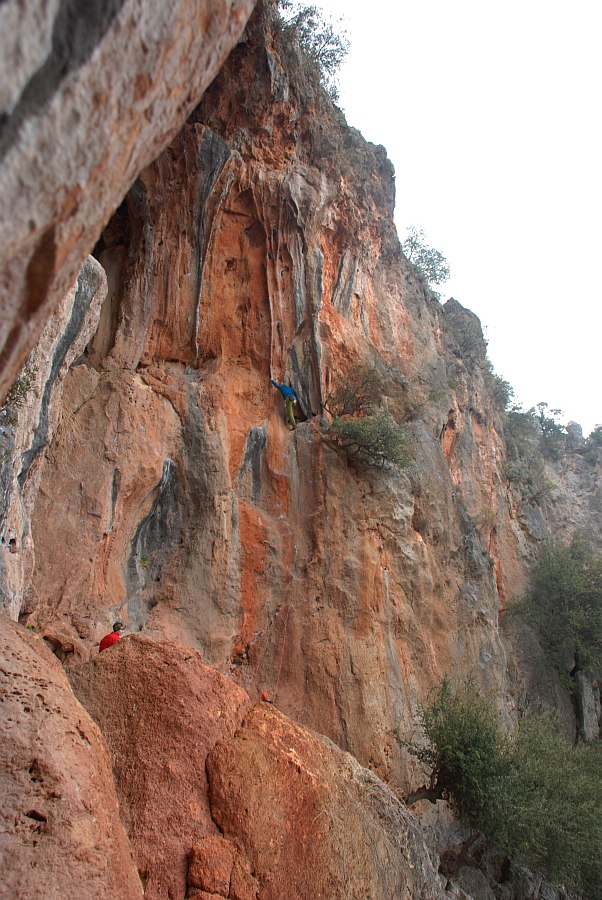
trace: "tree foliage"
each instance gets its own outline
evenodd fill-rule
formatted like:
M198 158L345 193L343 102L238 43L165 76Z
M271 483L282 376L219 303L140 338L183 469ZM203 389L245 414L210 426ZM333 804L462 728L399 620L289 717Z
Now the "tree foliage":
M536 410L530 410L535 416L541 437L541 446L543 454L548 458L554 460L558 460L564 452L566 445L566 429L557 421L557 417L562 415L562 411L558 409L550 409L547 403L541 402L536 405Z
M600 742L572 746L561 735L553 720L530 719L522 721L511 747L509 773L495 802L496 826L491 837L506 848L515 860L541 872L550 880L564 884L588 898L602 898L602 858L599 851L602 846L602 755Z
M387 411L381 411L373 415L344 418L335 416L328 429L328 435L345 453L351 459L372 467L403 466L408 460L405 429L395 421Z
M591 432L586 440L587 445L593 448L598 449L602 449L602 425L598 424Z
M597 462L602 454L602 425L596 425L587 438L585 446L585 456L593 462Z
M426 242L426 236L423 230L416 226L411 226L407 231L406 237L401 244L402 249L407 259L426 280L431 285L438 285L447 281L450 275L450 268L444 255L439 251L428 246Z
M409 797L407 803L420 799L448 799L459 818L467 825L482 832L489 841L502 847L515 862L537 869L550 879L562 883L590 898L602 898L602 860L598 849L602 846L602 818L599 814L602 802L601 742L573 747L560 736L554 723L546 720L524 720L513 739L503 735L494 707L469 682L454 690L448 680L444 681L418 710L425 741L422 745L410 744L407 748L430 769L430 783Z
M376 366L362 366L351 370L344 379L340 380L335 387L324 400L323 404L324 408L333 417L339 417L358 414L366 414L379 407L383 394L383 379Z
M383 380L376 367L368 366L351 370L346 376L325 399L323 405L331 420L322 431L325 440L352 460L371 467L402 466L409 460L406 429L394 420L388 411L380 408L384 388Z
M546 480L544 463L546 459L556 461L560 459L567 450L567 431L555 418L561 414L560 410L549 409L548 405L542 402L527 410L514 403L507 411L504 420L504 435L506 440L507 462L506 472L508 479L519 491L521 502L530 503L538 502L549 493L552 482Z
M338 91L337 78L339 70L349 52L350 42L340 20L334 22L327 19L319 8L313 5L306 5L296 0L279 0L278 4L283 21L284 33L295 42L309 62L316 68L323 86L334 102L338 102Z
M592 676L602 677L602 558L594 556L582 540L577 539L568 547L551 544L544 549L532 574L531 588L527 596L514 607L535 629L543 648L561 674L567 674L575 664Z
M457 816L469 826L487 833L493 827L490 821L492 797L496 796L501 782L508 772L506 743L495 712L489 702L478 694L470 681L454 691L449 679L444 679L440 686L432 692L427 702L418 707L419 720L427 740L426 745L407 744L408 749L430 769L430 783L409 797L407 802L413 802L417 799L448 799Z
M503 412L506 412L514 402L515 397L515 393L510 383L495 372L490 361L486 359L483 371L485 381L488 387L491 398L495 406Z

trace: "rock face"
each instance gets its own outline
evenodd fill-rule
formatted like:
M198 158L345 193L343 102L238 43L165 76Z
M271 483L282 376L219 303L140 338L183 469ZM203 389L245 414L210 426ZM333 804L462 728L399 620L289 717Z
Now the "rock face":
M382 776L405 788L412 777L400 740L413 729L414 704L443 673L472 673L502 703L509 688L520 698L520 677L506 682L506 654L499 630L499 609L522 589L534 550L547 534L542 508L515 495L507 477L502 420L485 364L485 346L478 320L453 299L441 307L402 256L392 222L394 175L383 149L367 143L344 122L273 28L268 7L261 6L202 103L167 151L145 170L101 236L96 252L109 281L96 335L64 380L65 450L50 447L31 524L36 565L20 614L50 640L68 664L86 657L118 615L132 630L194 646L224 673L232 672L254 699L266 690L291 717L326 735ZM382 401L406 427L413 463L401 473L353 468L321 439L322 403L349 372L373 364L382 375ZM270 377L294 385L304 419L291 434ZM597 467L582 459L588 477L595 488Z
M142 897L143 892L119 816L109 757L100 731L74 697L61 666L40 638L18 627L0 613L0 695L2 714L2 739L0 743L0 777L2 804L0 811L0 863L2 871L1 896L37 898L61 897L69 900L84 897L109 899Z
M7 0L0 9L0 373L0 399L4 396L54 307L74 281L84 258L143 166L151 162L175 134L199 100L238 38L254 5L252 0L177 0L169 5L131 0L79 3L74 0L47 0L38 4Z
M146 170L102 236L97 252L110 282L96 337L66 379L65 396L78 439L77 453L47 466L32 525L37 563L25 612L43 634L51 626L65 636L65 649L95 643L119 614L132 629L194 645L225 672L232 671L254 697L266 689L291 716L328 736L384 776L403 782L406 762L399 738L413 726L413 703L443 672L473 668L494 691L503 686L505 658L498 632L498 586L487 543L467 511L500 499L505 489L495 463L502 450L493 408L482 381L458 358L456 388L448 388L445 312L413 274L400 252L392 224L393 173L384 153L350 130L316 87L307 100L303 71L285 75L283 55L262 8L198 111L168 151ZM404 473L359 471L322 443L319 426L322 400L352 368L373 363L383 372L383 401L406 423L415 463ZM292 382L307 420L291 433L285 428L280 398L269 379ZM477 464L483 485L465 507L458 488ZM441 425L457 407L455 443L440 441Z
M125 638L93 660L70 671L74 691L102 728L111 755L122 815L148 898L183 897L186 889L236 900L284 897L358 897L362 896L443 898L444 894L414 819L384 784L330 742L301 728L264 702L251 707L247 694L203 662L197 651L137 636Z
M69 674L75 693L100 726L112 758L115 781L124 823L145 890L145 896L150 898L183 897L185 893L189 853L201 838L218 832L209 810L205 758L217 742L233 735L250 704L247 694L203 663L198 651L134 636L125 638Z
M348 127L274 20L272 5L261 3L221 71L177 135L175 123L188 113L243 22L246 5L209 5L221 12L197 30L190 0L156 15L125 0L98 14L102 42L64 76L49 102L60 120L69 91L126 77L127 91L96 98L103 136L87 127L81 169L56 160L69 179L49 188L29 238L21 236L27 198L14 200L15 228L5 280L18 307L7 359L11 368L29 341L18 322L27 314L32 337L56 297L63 297L34 358L38 381L15 426L3 428L1 603L12 619L30 625L67 667L76 693L99 724L109 749L123 818L148 897L304 897L299 860L303 855L312 896L439 896L440 882L407 815L380 777L400 794L418 782L403 742L412 736L416 704L443 675L472 675L510 721L528 708L558 708L567 732L575 734L576 720L567 692L538 675L532 636L505 626L504 606L522 591L538 547L559 528L567 538L584 526L602 549L600 462L572 429L562 459L544 459L535 445L510 434L478 319L454 299L441 305L402 254L393 224L394 174L385 152ZM329 396L366 366L380 374L380 403L404 426L411 462L400 470L365 468L350 461L324 439ZM165 30L175 38L158 61L169 67L184 40L194 68L199 37L217 27L217 48L184 89L183 68L169 85L177 115L167 121L167 94L153 48ZM143 124L134 122L136 83L118 68L123 40L154 67L139 85ZM20 78L50 52L41 18L13 67ZM291 432L271 379L292 384L299 401L298 426ZM7 154L39 135L48 120L26 113ZM127 636L99 657L98 642L118 617L127 624ZM107 223L73 290L65 291L100 229ZM2 99L16 115L19 91L9 89ZM149 161L168 136L172 142L154 162ZM254 704L264 692L279 706ZM105 192L108 162L115 191Z
M207 761L212 813L225 836L243 848L259 883L260 898L304 897L353 898L366 897L442 898L446 896L431 862L415 820L390 790L352 757L325 740L299 727L265 703L254 707L233 739L218 744Z
M68 403L63 404L63 386L68 369L82 353L97 329L101 307L107 292L106 273L95 259L88 256L73 287L57 306L28 361L31 383L24 403L13 424L6 409L0 423L0 604L11 618L17 619L24 603L24 588L36 563L30 525L44 463L44 453L54 438L53 453L70 455L77 447L71 438Z

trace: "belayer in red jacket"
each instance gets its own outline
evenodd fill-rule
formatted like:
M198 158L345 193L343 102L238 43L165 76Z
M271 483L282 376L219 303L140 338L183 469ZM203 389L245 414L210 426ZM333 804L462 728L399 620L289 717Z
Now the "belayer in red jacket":
M113 630L100 640L99 652L103 651L118 641L124 632L124 626L122 622L118 621L113 626Z

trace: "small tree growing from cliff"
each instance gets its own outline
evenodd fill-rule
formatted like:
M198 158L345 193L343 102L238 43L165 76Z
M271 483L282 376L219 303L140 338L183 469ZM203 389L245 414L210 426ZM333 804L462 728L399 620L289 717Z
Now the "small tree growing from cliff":
M439 799L447 799L459 818L468 825L486 833L492 830L492 801L508 771L507 744L501 730L495 710L470 681L455 691L447 678L432 692L427 702L418 706L419 722L426 738L424 746L409 742L407 749L430 769L430 782L410 795L406 801L409 806L422 798L434 802Z
M425 279L431 285L439 285L448 280L450 275L450 268L444 255L439 251L428 246L426 242L426 236L423 230L416 226L412 226L407 229L407 234L401 245L403 252L410 263Z
M381 411L374 415L344 418L335 417L327 430L327 438L345 453L348 458L372 467L403 466L408 460L405 431L402 426L397 424L387 411Z
M323 407L332 419L322 430L324 440L335 449L345 454L349 459L367 466L382 468L388 466L401 467L408 461L407 436L405 428L394 420L388 411L379 408L384 390L382 378L375 367L368 366L352 370L324 400Z
M278 6L281 12L284 33L295 42L311 65L315 67L323 87L334 102L338 102L338 91L337 78L339 70L349 51L350 44L347 34L341 26L341 21L336 22L328 21L321 10L313 5L306 5L295 0L278 0Z
M8 392L5 402L0 408L0 425L5 424L13 426L17 424L19 409L25 405L26 398L32 392L37 370L35 367L30 365L25 365L20 372L18 376Z

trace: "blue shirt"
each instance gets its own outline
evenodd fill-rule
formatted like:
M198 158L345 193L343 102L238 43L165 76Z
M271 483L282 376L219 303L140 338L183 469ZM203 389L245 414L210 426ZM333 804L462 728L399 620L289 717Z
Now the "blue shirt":
M295 393L293 389L287 385L282 385L271 379L271 383L281 392L282 396L286 398L295 399L296 397Z

